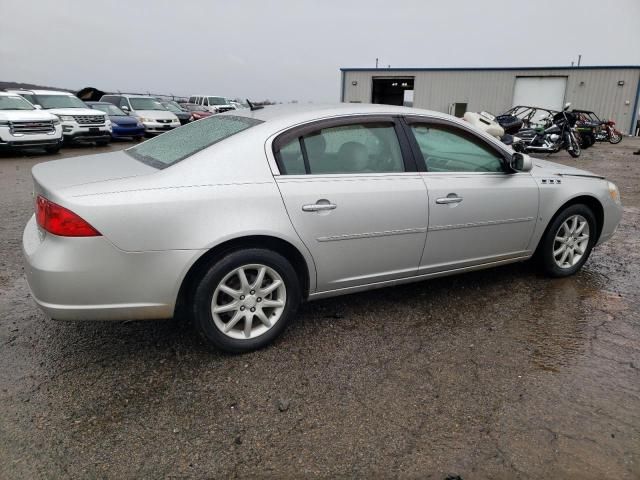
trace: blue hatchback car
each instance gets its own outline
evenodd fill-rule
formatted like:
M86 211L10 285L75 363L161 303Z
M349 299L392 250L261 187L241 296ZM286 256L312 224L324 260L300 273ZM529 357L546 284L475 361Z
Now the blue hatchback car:
M87 101L85 102L90 108L99 110L106 113L109 117L112 123L112 138L119 138L132 137L137 139L141 139L145 133L144 125L140 123L136 117L130 116L113 104L106 102Z

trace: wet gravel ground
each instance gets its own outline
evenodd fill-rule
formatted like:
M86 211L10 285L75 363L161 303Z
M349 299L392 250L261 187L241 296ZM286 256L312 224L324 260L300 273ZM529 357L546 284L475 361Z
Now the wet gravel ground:
M548 159L602 173L619 185L625 207L624 219L614 239L595 250L582 272L571 278L550 281L526 263L303 305L297 320L271 348L234 357L206 350L190 326L178 322L62 323L46 319L31 300L21 264L21 232L32 211L30 168L37 162L100 150L81 148L64 149L58 156L0 157L0 386L0 479L27 478L404 477L443 479L452 474L465 478L525 478L634 479L640 475L640 156L630 155L640 147L640 140L625 138L620 145L598 144L577 160L560 153ZM126 146L122 143L102 149L106 151Z

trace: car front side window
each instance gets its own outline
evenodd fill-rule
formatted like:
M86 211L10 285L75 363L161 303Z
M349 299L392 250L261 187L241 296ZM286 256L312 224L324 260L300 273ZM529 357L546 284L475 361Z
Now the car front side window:
M411 130L425 162L427 171L432 172L504 172L505 170L503 162L499 154L471 134L457 128L436 124L416 123L411 125Z
M282 173L289 174L357 174L401 172L405 171L401 149L395 130L394 124L390 122L364 122L323 128L295 138L281 147L277 153Z

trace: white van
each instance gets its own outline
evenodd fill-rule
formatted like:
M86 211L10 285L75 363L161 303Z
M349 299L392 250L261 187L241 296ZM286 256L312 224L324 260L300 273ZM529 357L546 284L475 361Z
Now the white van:
M203 107L207 110L213 113L220 113L236 109L227 98L219 96L196 95L189 98L189 103L193 103L199 105Z
M180 126L180 121L176 115L168 110L155 98L150 96L127 94L106 94L101 97L100 102L108 102L118 107L126 113L137 118L144 125L146 135L152 135L159 134Z

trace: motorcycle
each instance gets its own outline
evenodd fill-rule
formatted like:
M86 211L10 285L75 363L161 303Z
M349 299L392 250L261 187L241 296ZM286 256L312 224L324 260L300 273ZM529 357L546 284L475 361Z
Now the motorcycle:
M513 149L525 153L555 153L565 148L569 154L575 158L579 157L581 152L580 141L578 134L575 128L577 116L568 110L571 104L567 103L561 112L556 112L550 111L547 117L541 119L542 126L535 128L528 128L518 131L517 135L521 141L513 144Z
M615 122L611 120L606 120L602 122L601 127L596 136L596 141L604 142L607 141L612 144L617 144L621 142L622 138L622 133L615 128Z

